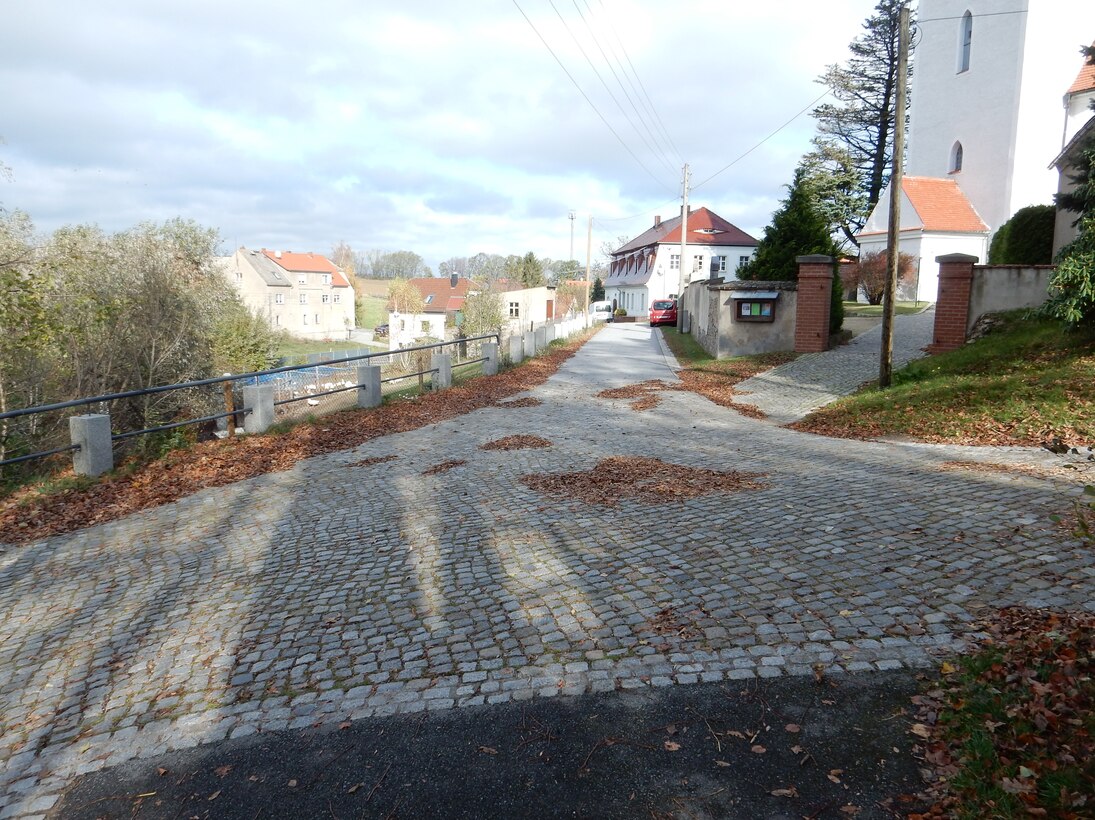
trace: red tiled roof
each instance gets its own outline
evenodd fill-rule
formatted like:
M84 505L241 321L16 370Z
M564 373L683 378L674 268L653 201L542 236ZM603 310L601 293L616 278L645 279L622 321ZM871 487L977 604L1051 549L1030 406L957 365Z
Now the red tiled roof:
M925 231L980 233L989 230L954 179L907 176L902 179L904 192L916 211Z
M701 245L746 246L757 246L757 240L705 207L690 211L688 218L688 244ZM681 233L680 229L681 217L679 216L663 221L644 232L613 253L618 254L639 249L646 246L660 243L679 244L681 240Z
M298 272L326 273L331 275L331 284L335 287L349 287L349 283L338 268L325 256L312 253L296 253L289 251L280 252L262 249L262 253L287 271Z
M449 277L428 277L408 280L418 289L426 303L424 312L431 313L446 313L460 310L469 291L474 286L471 280L462 278L458 280L455 288L451 286L451 281Z
M1095 89L1095 63L1087 62L1085 57L1085 61L1078 74L1075 80L1066 93L1069 95Z

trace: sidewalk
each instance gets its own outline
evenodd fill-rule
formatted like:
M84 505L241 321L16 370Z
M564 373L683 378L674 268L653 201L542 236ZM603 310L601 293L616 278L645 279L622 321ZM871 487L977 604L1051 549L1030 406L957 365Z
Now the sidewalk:
M741 382L735 392L741 395L743 404L752 404L765 413L769 421L779 424L788 424L837 399L850 394L862 385L878 377L881 339L881 324L854 338L847 344L828 351L803 355L791 362ZM925 356L924 348L931 343L935 314L934 307L917 314L894 317L893 366L895 370L915 359Z

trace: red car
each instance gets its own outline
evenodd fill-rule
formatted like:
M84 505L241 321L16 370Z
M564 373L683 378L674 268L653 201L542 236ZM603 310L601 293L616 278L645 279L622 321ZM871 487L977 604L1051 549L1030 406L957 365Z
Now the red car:
M649 311L649 325L653 327L664 324L669 325L677 325L677 302L674 300L655 300L651 305Z

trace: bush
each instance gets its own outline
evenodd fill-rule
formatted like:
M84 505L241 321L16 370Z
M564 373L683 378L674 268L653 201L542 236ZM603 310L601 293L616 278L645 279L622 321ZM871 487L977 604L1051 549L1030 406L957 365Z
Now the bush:
M619 307L615 309L613 316L627 316L627 312L623 307Z
M857 264L847 275L847 281L863 289L869 304L877 305L882 303L885 290L885 285L888 275L887 250L861 254ZM916 258L909 254L900 253L898 265L898 282L911 283L915 280Z
M1077 239L1062 249L1059 256L1059 264L1049 284L1049 298L1042 309L1047 314L1074 326L1083 325L1095 325L1095 215L1084 217L1080 225L1080 233Z
M993 239L989 253L989 265L1042 265L1051 263L1055 215L1055 208L1050 205L1035 205L1022 208L1000 227Z

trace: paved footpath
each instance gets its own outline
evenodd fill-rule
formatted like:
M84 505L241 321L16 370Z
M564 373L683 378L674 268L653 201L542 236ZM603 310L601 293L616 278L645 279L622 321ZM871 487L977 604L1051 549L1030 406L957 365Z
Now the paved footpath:
M798 420L810 412L854 391L866 382L878 379L882 325L877 325L852 339L848 344L824 352L803 355L793 361L740 383L735 392L742 394L742 402L755 405L774 423L785 424ZM935 314L933 308L916 314L896 316L894 324L893 359L894 370L913 360L925 356L924 348L931 344Z
M602 387L673 375L648 327L614 324L598 335L533 394L544 403L524 409L496 407L300 463L293 469L210 490L128 518L0 552L0 817L46 814L74 776L129 760L261 732L395 714L571 695L811 673L813 663L836 673L921 667L937 652L962 647L979 612L1003 604L1095 608L1095 555L1049 520L1077 496L1078 484L1028 474L940 470L941 463L958 459L1051 466L1056 457L1040 452L844 441L808 435L749 419L688 392L665 392L656 408L636 413L627 401L595 398ZM763 472L767 489L653 505L625 501L611 508L553 501L521 484L521 476L588 469L605 456L631 454L704 468ZM544 436L555 446L538 450L483 451L479 445L512 433ZM467 463L437 476L422 472L450 458ZM365 467L360 460L389 454L397 459Z

